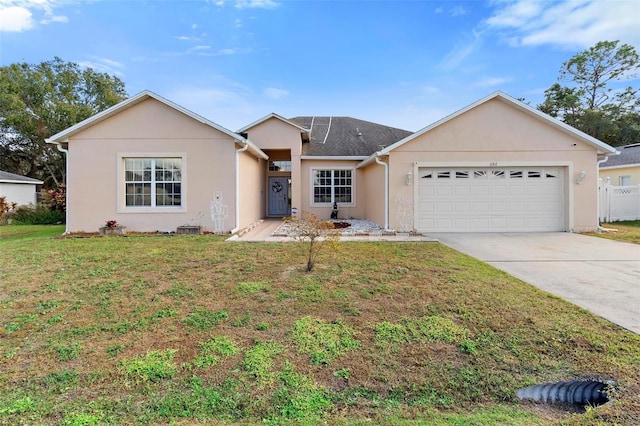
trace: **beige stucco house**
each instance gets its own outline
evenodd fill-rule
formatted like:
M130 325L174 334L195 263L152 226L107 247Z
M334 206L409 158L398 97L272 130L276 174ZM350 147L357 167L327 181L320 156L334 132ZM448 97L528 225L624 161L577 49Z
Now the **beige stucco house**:
M283 216L308 211L329 219L333 204L337 203L340 218L364 218L396 231L439 232L493 232L584 231L597 229L597 160L616 153L615 149L500 92L497 92L415 133L348 117L303 117L285 118L274 113L233 132L147 90L48 139L67 155L68 197L67 232L94 232L108 220L115 220L132 231L174 231L180 225L199 225L212 232L235 232L262 218Z

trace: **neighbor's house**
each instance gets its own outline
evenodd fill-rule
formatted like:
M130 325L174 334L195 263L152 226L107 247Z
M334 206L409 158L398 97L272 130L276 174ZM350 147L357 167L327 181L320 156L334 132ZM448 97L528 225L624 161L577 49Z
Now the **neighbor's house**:
M597 193L598 159L617 153L615 149L502 93L497 92L415 133L347 117L306 117L284 118L274 113L233 132L175 104L147 90L48 139L67 154L68 198L67 232L94 232L108 220L114 220L134 231L174 231L179 225L196 224L209 231L235 232L262 218L285 216L306 211L328 219L335 201L341 218L366 218L389 229L425 232L485 232L586 231L598 228Z
M617 147L621 153L617 156L609 157L605 162L600 163L600 177L604 180L609 178L611 184L617 186L640 185L640 144L626 145L628 146Z
M5 197L6 201L10 203L14 202L18 205L22 205L35 204L37 200L36 195L38 185L42 185L44 182L39 180L11 173L0 170L0 196Z

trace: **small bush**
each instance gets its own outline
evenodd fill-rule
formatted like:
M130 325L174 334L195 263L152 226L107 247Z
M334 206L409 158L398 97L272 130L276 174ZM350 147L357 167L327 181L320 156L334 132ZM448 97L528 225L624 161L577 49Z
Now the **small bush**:
M47 225L63 223L65 222L65 212L58 210L50 210L45 204L37 204L39 205L21 206L17 207L9 216L16 224L29 225Z

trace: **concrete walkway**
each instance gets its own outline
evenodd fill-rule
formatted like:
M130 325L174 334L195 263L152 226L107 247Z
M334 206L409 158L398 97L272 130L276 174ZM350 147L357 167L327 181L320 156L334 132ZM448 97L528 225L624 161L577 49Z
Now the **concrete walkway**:
M569 301L640 335L640 246L638 245L571 233L484 233L473 234L435 233L430 235L448 246L485 262L541 289Z
M293 238L285 236L276 236L272 235L278 228L282 224L282 220L278 219L265 219L254 224L248 229L243 231L237 235L231 237L226 241L249 242L288 242L295 241ZM362 242L379 241L402 242L435 242L436 240L430 237L418 235L419 236L383 235L341 235L340 241L353 241Z

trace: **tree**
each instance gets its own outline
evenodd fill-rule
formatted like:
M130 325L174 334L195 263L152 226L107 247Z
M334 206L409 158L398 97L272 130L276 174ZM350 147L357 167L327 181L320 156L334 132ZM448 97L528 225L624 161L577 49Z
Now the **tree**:
M47 187L59 186L65 179L65 161L63 155L53 146L45 143L45 139L119 102L127 97L124 84L119 78L103 73L99 73L90 68L82 68L78 65L55 57L54 60L36 64L18 63L0 68L0 169L43 180Z
M538 109L614 146L634 142L633 137L639 134L638 112L640 108L639 91L631 87L621 88L619 82L634 77L640 68L640 57L632 46L625 44L619 45L619 41L603 41L577 54L561 65L559 80L570 83L570 87L555 83L545 91L545 99Z
M320 220L315 214L307 212L303 212L300 216L292 216L285 219L285 223L290 227L290 235L302 245L306 245L307 261L305 271L312 272L317 256L327 242L334 250L338 250L339 232L335 230L334 223Z

